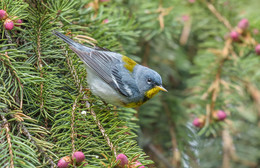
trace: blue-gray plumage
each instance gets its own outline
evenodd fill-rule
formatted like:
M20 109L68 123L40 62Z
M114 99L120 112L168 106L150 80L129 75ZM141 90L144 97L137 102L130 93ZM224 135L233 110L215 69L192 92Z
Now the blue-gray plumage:
M105 101L112 104L120 106L130 107L134 107L139 106L151 98L160 91L167 91L162 86L162 79L158 73L151 69L138 64L129 58L118 53L112 52L108 50L97 47L93 48L87 47L74 41L66 36L56 31L52 33L69 44L70 49L72 49L86 65L87 73L87 81L92 92L94 94L98 96Z

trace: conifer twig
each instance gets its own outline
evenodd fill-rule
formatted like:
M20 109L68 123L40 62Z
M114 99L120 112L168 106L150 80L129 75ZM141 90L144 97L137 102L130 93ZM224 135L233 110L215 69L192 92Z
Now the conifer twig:
M208 2L206 2L208 9L215 15L217 19L221 22L230 30L232 30L232 27L228 20L221 15L214 6L214 5Z
M161 101L163 102L163 106L164 110L166 113L166 114L168 121L169 129L172 142L173 154L172 164L177 168L180 167L181 158L181 154L178 149L178 147L176 135L173 123L172 122L170 119L171 119L171 113L167 103L165 101Z
M50 162L51 166L51 168L57 167L56 166L56 165L53 161L46 153L37 143L33 138L33 137L29 132L27 128L26 128L22 122L18 121L17 120L18 126L22 131L23 133L29 140L30 141L34 144L39 152ZM8 113L9 110L5 108L6 109L2 109L2 110L4 113ZM14 118L16 117L12 114L9 115L13 118ZM1 116L2 118L2 115Z
M82 86L81 88L79 84L80 84L79 76L78 78L77 71L75 70L75 66L74 68L72 61L69 57L68 55L68 51L66 49L65 54L65 55L67 59L67 63L69 67L71 74L73 77L75 82L74 82L79 89L80 94L82 91Z
M54 162L46 153L42 148L42 146L41 148L33 138L31 134L30 134L28 130L22 123L23 122L18 122L18 125L21 129L26 137L35 145L37 149L44 157L45 159L46 157L47 162L48 160L51 165L51 168L57 167L56 166L56 164Z
M73 105L71 115L71 136L72 150L72 155L75 151L75 138L74 140L75 133L74 126L75 116L75 112L78 99L78 97L77 97L74 102ZM72 164L73 162L73 167L75 166L75 162L73 160Z
M231 138L229 133L227 129L225 128L222 132L222 139L223 145L222 149L223 153L222 168L229 168L230 166L230 147L232 144Z
M116 157L117 155L117 153L113 144L110 140L109 136L107 135L105 130L101 123L98 119L96 115L96 114L92 108L90 108L90 112L94 119L94 120L96 123L98 127L101 132L102 135L106 141L111 150L114 154ZM89 106L89 102L87 101L86 100L86 104L87 108ZM84 94L84 99L87 98L86 94L85 96Z
M164 156L153 144L149 144L148 147L155 155L165 166L167 168L174 168L171 164Z
M145 48L144 46L145 49L144 54L142 61L142 65L147 66L148 66L148 58L150 54L150 46L149 42L146 41L144 44Z
M72 134L71 132L72 146L72 153L76 152L75 151L75 145L74 134L75 136L74 124L75 116L75 112L77 101L78 98L76 98L73 104L72 110L71 114L72 112L71 117L71 126Z
M110 140L109 136L107 135L105 130L101 123L98 119L94 111L94 110L91 109L90 111L91 115L95 118L94 119L100 130L107 143L111 150L114 154L116 157L117 155L114 145L113 147L113 144Z
M167 16L173 8L172 6L167 8L163 8L162 6L162 2L160 0L160 4L157 10L155 11L159 13L158 19L159 21L161 31L162 30L163 30L165 26L164 21L164 16Z
M235 162L242 164L248 167L254 168L257 167L257 163L255 163L251 161L245 160L237 156L235 152L235 149L232 137L226 127L222 132L223 148L223 157L222 168L229 168L230 166L230 159L231 159Z
M41 36L40 38L41 26L37 32L38 33L37 36L37 45L36 50L37 50L36 52L38 60L38 64L40 73L40 77L43 78L43 74L42 69L43 65L41 57L41 42L40 40ZM40 87L40 97L39 95L40 101L40 111L42 114L43 110L44 103L43 96L43 82L41 82Z
M260 92L257 88L257 87L252 84L252 83L245 81L244 80L245 86L248 92L254 101L254 103L257 109L258 113L258 127L260 127Z
M13 44L12 39L9 34L7 30L4 30L5 36L6 36L8 40L8 44ZM11 45L9 46L13 49L15 47Z
M12 69L11 73L14 73L14 77L15 76L19 83L22 88L22 89L19 89L19 92L20 90L22 97L21 95L21 99L20 101L18 97L20 96L17 95L18 91L16 93L16 102L20 104L20 109L22 109L23 104L23 86L20 80L20 79L17 74L15 70ZM5 35L6 36L8 40L8 44L13 44L12 39L6 29L5 31L4 29ZM7 52L4 54L0 54L6 56L11 66L12 64L10 60L8 54L7 56ZM14 47L11 45L9 46L13 49Z
M2 115L0 115L4 123L4 127L6 131L6 137L8 144L9 151L10 157L10 168L14 168L13 154L12 147L11 138L9 133L10 131L8 122L4 115L0 114Z
M182 45L186 45L189 37L189 35L191 31L191 27L192 23L190 19L184 23L184 26L181 34L180 41L181 46Z
M209 113L209 115L207 115L207 121L209 121L212 113L213 112L215 107L215 103L217 99L220 88L221 82L221 75L223 66L228 57L230 52L232 52L231 48L232 42L231 38L230 40L229 38L225 43L225 45L223 49L221 51L219 57L220 55L220 59L218 63L217 72L215 76L215 79L211 84L207 91L202 95L202 99L206 99L211 93L211 102L209 106L207 106L207 110Z
M94 120L96 123L98 127L101 132L102 135L106 141L111 150L115 155L116 157L116 152L115 148L108 135L107 135L105 130L101 123L98 119L96 115L96 114L93 109L90 108L90 112L94 119ZM83 91L83 87L80 81L76 70L75 69L74 64L73 66L72 62L68 56L66 55L68 65L75 82L79 89L80 93ZM88 108L89 108L90 103L87 101L85 101L87 109ZM84 92L83 99L87 100L87 96Z

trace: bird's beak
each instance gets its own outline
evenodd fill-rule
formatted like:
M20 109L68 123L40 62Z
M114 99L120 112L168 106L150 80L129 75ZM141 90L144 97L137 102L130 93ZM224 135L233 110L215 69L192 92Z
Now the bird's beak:
M161 91L168 92L163 86L156 86L157 89Z

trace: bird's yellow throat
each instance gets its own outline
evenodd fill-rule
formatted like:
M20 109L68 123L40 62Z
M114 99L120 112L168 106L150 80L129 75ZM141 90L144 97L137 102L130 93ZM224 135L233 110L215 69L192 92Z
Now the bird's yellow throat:
M166 91L167 93L167 90L162 87L158 86L155 86L155 87L145 92L145 96L150 99L154 96L160 91Z

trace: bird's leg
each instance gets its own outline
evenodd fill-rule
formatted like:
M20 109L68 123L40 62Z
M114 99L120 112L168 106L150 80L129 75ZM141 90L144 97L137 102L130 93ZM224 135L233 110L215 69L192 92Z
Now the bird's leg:
M90 88L84 88L83 91L88 92L86 91L90 91Z
M105 101L101 99L101 100L106 107L103 109L109 110L107 111L111 111L111 108L109 108L109 104L105 102Z
M101 100L105 106L108 106L108 102L107 104L104 100L101 99Z

